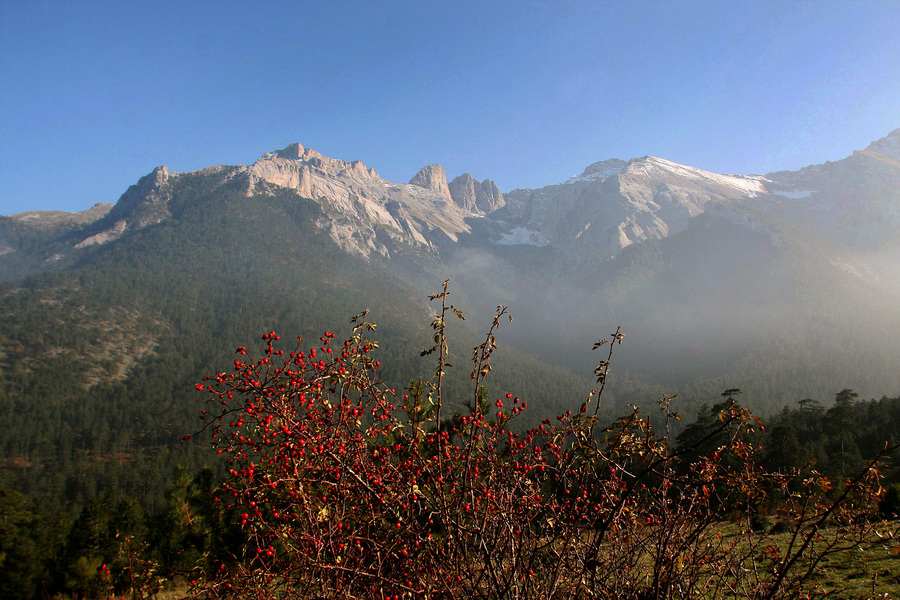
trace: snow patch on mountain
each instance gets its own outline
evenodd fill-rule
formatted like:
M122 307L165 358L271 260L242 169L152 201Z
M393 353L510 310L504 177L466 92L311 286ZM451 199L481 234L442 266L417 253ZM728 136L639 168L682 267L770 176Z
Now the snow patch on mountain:
M803 190L801 191L771 191L772 194L780 196L791 199L802 199L811 196L813 192L808 190Z
M879 278L877 271L860 259L852 259L848 257L836 257L829 260L832 265L845 272L869 283L878 284Z
M500 232L500 240L492 240L492 243L499 245L527 245L541 247L548 246L550 242L542 233L523 227L514 227L506 232Z

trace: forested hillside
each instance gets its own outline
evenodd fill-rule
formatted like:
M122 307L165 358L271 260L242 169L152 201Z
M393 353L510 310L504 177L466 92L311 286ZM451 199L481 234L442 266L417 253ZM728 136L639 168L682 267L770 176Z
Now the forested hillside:
M142 231L118 245L99 248L81 265L62 272L50 272L3 284L0 300L3 364L2 411L10 429L2 441L3 473L10 486L55 505L63 503L76 509L102 490L113 489L135 496L148 507L158 506L169 478L179 464L195 469L204 462L190 445L179 441L196 423L198 400L194 385L202 375L230 363L234 348L273 329L307 337L318 336L321 329L345 330L350 316L370 305L380 327L387 379L399 388L428 369L415 350L429 341L426 285L432 277L417 281L398 269L345 255L313 225L319 206L290 194L249 198L238 190L217 189L215 194L196 193L179 206L174 219ZM539 401L549 402L573 389L588 390L589 380L512 350L500 360L511 365L497 384L528 386ZM460 323L455 350L462 362L474 344L471 326L478 327L474 320ZM462 367L454 387L467 386L468 371Z

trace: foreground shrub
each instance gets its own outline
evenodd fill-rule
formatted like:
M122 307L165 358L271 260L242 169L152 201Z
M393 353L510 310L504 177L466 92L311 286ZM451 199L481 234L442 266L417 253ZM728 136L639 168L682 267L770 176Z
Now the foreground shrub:
M437 368L432 379L413 383L405 396L387 388L378 378L377 343L369 338L375 327L364 313L354 318L352 334L341 344L327 332L312 349L281 350L275 332L264 335L263 356L254 358L242 347L230 373L219 373L197 386L210 400L203 414L217 453L227 458L229 476L217 501L220 509L236 513L250 543L194 584L197 597L291 598L768 598L811 597L819 593L811 576L826 556L862 543L868 537L880 487L874 461L856 478L836 485L814 473L767 473L755 463L762 423L728 397L714 421L680 447L670 440L669 425L676 418L666 397L659 402L663 425L658 431L638 408L604 429L597 417L614 349L624 338L620 331L594 345L606 353L596 370L598 388L580 406L525 432L512 427L527 403L509 393L488 404L483 385L505 308L499 307L484 343L474 350L473 390L468 414L446 415L442 383L448 363L447 318L463 315L448 303L447 283L433 298L442 306L433 323L435 345L424 353L436 356ZM776 545L762 527L760 512L777 505L788 542Z

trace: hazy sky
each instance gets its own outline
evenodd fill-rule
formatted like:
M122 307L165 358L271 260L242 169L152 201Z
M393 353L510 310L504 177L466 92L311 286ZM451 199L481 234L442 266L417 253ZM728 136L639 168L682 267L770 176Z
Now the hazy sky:
M298 141L336 159L362 160L388 180L406 182L425 164L443 163L450 178L463 173L495 180L502 190L558 183L598 160L651 154L716 172L757 173L840 159L900 126L900 4L896 2L728 2L562 2L517 0L512 2L302 2L133 2L0 0L0 215L35 209L83 210L100 201L115 202L128 186L160 164L180 172L218 164L250 164L263 153Z

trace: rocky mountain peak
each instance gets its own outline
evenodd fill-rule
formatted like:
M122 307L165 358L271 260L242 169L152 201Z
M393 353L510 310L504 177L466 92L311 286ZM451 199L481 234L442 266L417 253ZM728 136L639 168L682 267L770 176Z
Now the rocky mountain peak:
M115 205L108 209L103 205L97 205L91 211L97 217L95 221L102 229L83 239L74 245L75 249L102 244L118 239L128 230L137 230L160 222L170 217L169 203L172 198L172 188L171 181L178 173L170 173L164 164L156 168L150 173L128 188Z
M388 256L396 248L407 244L428 249L446 239L456 242L458 233L470 230L464 219L472 214L463 210L454 202L450 194L444 169L439 165L431 165L421 170L409 184L396 184L385 180L359 160L349 161L327 157L296 142L281 150L266 153L250 167L243 167L249 179L248 194L264 194L274 186L295 190L299 195L329 207L328 216L321 219L319 223L339 245L349 252L366 257L376 253ZM497 202L498 190L491 197ZM481 204L490 206L487 197Z
M445 170L440 164L432 164L424 167L409 181L410 184L434 191L449 201L453 201L450 193Z
M169 195L166 190L170 177L167 167L163 165L155 168L152 172L140 179L136 184L131 186L120 198L109 214L110 219L114 220L127 219L131 229L138 229L160 221L169 216L168 205Z
M449 192L454 202L463 209L470 212L478 211L488 214L505 205L505 198L493 181L489 179L479 182L468 173L464 173L452 180L449 184Z
M254 190L260 181L295 190L304 197L312 197L316 195L328 196L329 192L317 185L323 178L329 180L347 175L359 184L365 186L367 180L381 180L374 169L367 168L362 161L346 161L327 157L318 152L299 143L293 143L280 150L263 154L260 159L249 168L251 183L250 189Z
M263 154L259 162L269 160L283 159L289 161L309 161L325 159L331 160L311 148L308 148L299 143L292 143L284 148L276 151Z
M166 165L161 165L163 166L156 167L149 177L152 177L152 185L157 189L168 180L169 176L168 169Z
M299 143L292 143L283 149L279 150L274 153L276 157L292 160L297 160L302 159L305 148Z
M587 260L607 260L631 244L668 237L686 229L693 219L706 211L707 207L719 204L727 205L766 193L764 177L717 174L652 156L645 156L627 161L612 159L596 162L587 167L582 174L563 183L534 190L515 190L507 194L505 208L493 217L512 229L501 233L501 243L527 243L537 245L547 242L572 255Z

